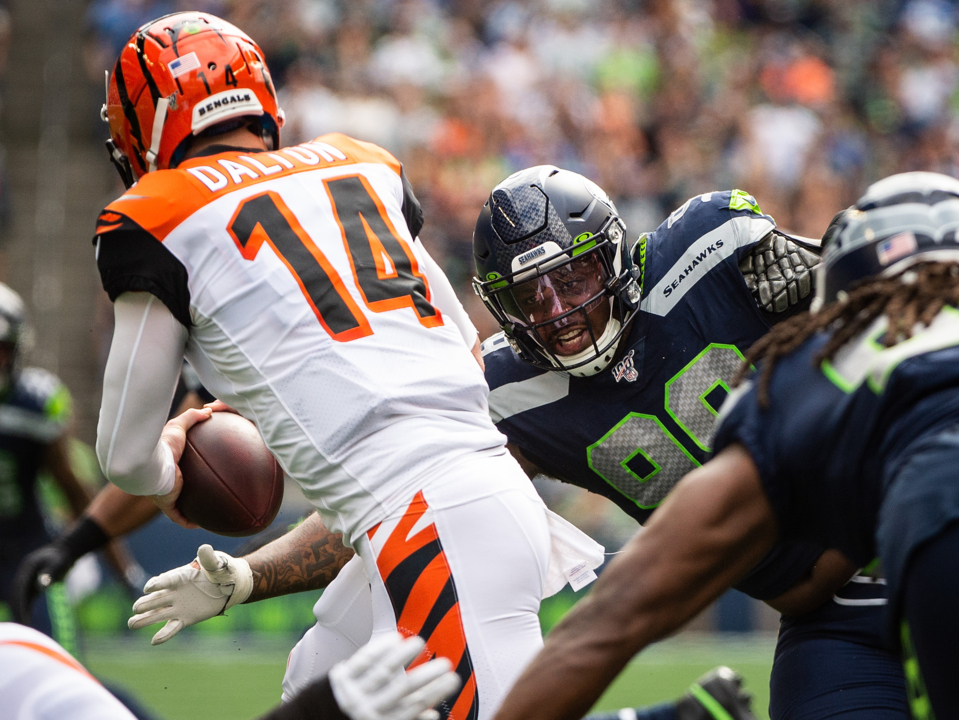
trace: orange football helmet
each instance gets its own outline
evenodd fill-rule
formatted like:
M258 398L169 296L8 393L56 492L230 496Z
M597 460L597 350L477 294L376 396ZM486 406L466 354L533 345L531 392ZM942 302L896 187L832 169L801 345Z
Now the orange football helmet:
M256 43L238 28L214 16L198 12L181 12L162 17L144 25L132 35L116 61L112 75L107 73L106 101L100 117L110 125L111 139L106 143L112 159L128 188L147 172L174 167L183 159L192 138L211 129L225 131L250 121L272 149L279 148L279 129L283 122L283 113L277 106L276 92L262 52Z

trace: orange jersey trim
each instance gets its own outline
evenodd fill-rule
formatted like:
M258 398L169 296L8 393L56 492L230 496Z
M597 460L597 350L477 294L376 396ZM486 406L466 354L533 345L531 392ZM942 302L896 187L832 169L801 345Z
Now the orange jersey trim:
M373 331L367 319L351 296L336 270L302 227L293 213L278 194L269 190L264 193L250 197L240 203L227 227L228 231L240 253L246 260L253 261L265 241L272 249L276 256L286 267L297 283L305 299L322 326L332 339L341 342L345 342L371 335ZM335 291L356 321L356 327L337 333L330 327L312 298L299 273L270 237L263 225L257 222L245 246L234 231L235 222L247 203L267 195L284 219L290 229L323 270Z
M407 295L381 300L370 300L367 296L356 270L356 263L341 216L342 209L337 206L329 185L338 180L354 177L360 182L374 205L387 230L396 241L409 262L411 273L423 283L426 301L431 303L431 291L428 279L420 270L418 260L408 244L399 233L391 220L381 199L375 192L366 177L356 174L324 179L324 187L332 208L335 219L341 235L356 286L362 297L365 305L372 311L378 313L405 308L411 309L422 326L429 328L445 325L440 309L434 307L435 312L434 316L421 316L411 296ZM383 263L383 257L391 257L371 228L365 217L359 213L372 253L378 278L384 280L398 277L394 258L392 272L387 272ZM346 210L353 211L353 207Z
M15 640L9 640L7 641L0 641L0 645L17 646L40 653L59 662L64 665L86 676L93 681L99 683L79 662L72 658L46 646L27 641Z
M144 175L138 183L117 200L107 206L105 212L127 216L161 242L188 217L209 203L242 187L247 187L280 177L321 168L367 163L384 164L399 175L402 166L392 154L373 144L359 141L339 133L329 133L308 142L271 152L230 151L211 156L190 159L173 170L161 170ZM109 232L118 226L100 226L97 232ZM101 216L101 221L112 222L111 215Z

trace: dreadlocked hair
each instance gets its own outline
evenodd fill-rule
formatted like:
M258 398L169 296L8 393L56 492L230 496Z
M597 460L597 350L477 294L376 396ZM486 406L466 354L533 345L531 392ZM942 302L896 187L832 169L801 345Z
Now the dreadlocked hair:
M856 283L837 301L823 308L817 313L805 312L774 326L771 331L750 348L732 383L737 386L750 371L750 366L760 360L764 361L757 388L759 406L764 408L769 406L768 388L776 362L797 348L818 331L831 332L830 339L812 360L816 368L825 360L831 360L837 351L850 340L865 330L879 317L885 315L888 319L888 326L882 341L887 348L910 338L917 323L924 326L930 323L945 305L959 305L959 264L942 262L924 262L912 266L898 275L888 278L872 278Z

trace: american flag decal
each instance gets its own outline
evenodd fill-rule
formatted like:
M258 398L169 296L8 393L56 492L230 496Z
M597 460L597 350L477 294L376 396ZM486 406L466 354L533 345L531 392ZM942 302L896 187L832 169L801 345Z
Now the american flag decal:
M882 241L877 245L877 251L878 259L881 265L886 266L899 259L909 255L917 250L917 244L915 236L912 232L903 232Z
M200 68L200 63L195 52L190 53L175 59L168 64L168 68L174 78L196 69Z

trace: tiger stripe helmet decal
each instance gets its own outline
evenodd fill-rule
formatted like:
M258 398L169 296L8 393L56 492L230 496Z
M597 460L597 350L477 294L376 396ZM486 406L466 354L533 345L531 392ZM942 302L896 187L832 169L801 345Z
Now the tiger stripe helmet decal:
M142 26L131 37L118 57L108 83L103 116L110 126L111 140L110 149L115 161L126 161L135 181L150 171L176 166L186 151L189 139L212 125L242 117L256 120L265 134L272 138L273 148L278 148L282 114L277 105L276 93L261 49L251 38L234 26L209 14L197 12L181 12L159 18Z

